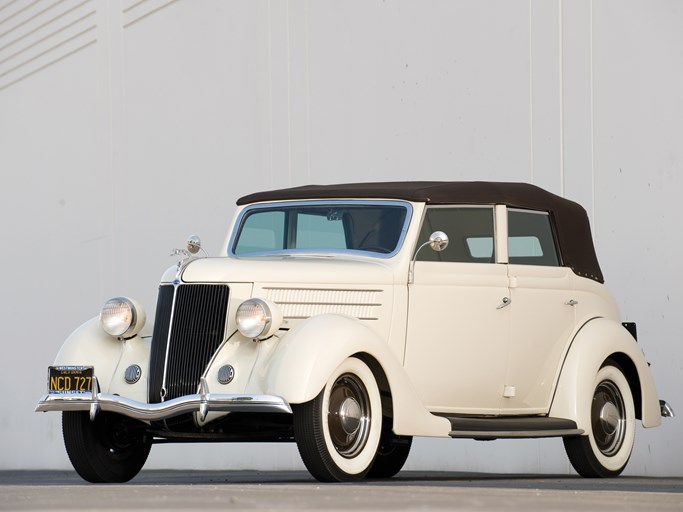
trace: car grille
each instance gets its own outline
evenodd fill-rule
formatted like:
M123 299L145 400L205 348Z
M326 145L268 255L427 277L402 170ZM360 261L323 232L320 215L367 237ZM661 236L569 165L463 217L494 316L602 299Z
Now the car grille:
M229 297L229 286L214 284L183 284L178 286L168 285L160 285L150 359L149 394L149 403L156 403L186 395L197 393L200 379L214 354L225 338L225 330Z

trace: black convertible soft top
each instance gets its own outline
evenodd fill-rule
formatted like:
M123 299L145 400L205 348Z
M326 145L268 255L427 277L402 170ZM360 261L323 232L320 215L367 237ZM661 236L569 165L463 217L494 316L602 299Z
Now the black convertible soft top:
M238 205L267 201L324 199L397 199L434 204L502 204L515 207L549 212L553 219L564 266L570 267L576 274L603 283L604 279L598 263L594 247L587 213L579 204L556 195L534 185L523 183L491 182L454 182L415 181L411 182L385 182L321 185L311 185L256 193L242 197L237 201Z

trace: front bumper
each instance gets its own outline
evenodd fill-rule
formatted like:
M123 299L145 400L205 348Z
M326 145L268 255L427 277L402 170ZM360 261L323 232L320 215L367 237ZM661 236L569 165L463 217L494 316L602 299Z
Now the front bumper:
M664 400L659 400L660 406L661 416L664 417L671 417L671 418L675 417L674 411L673 410L671 406Z
M74 394L46 395L38 402L35 412L60 411L89 411L91 420L94 420L99 411L114 412L132 418L145 421L156 421L166 419L186 413L199 413L200 420L203 422L209 412L293 413L291 407L283 398L271 395L210 394L205 380L201 378L199 393L180 397L160 403L144 403L128 399L118 395L100 393L97 380L93 378L93 388L90 394Z

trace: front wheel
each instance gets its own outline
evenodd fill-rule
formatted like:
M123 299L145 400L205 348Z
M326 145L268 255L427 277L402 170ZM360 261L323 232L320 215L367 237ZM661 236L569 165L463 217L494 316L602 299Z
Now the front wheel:
M390 478L396 475L403 467L409 455L412 443L412 436L398 436L385 427L385 431L381 437L375 460L366 477L379 479Z
M368 473L375 459L382 429L382 411L379 390L371 370L364 362L357 358L351 357L342 362L332 374L324 388L316 398L308 402L294 406L294 430L295 438L302 460L313 477L323 482L340 482L360 480Z
M142 431L144 424L117 414L102 412L98 414L94 421L90 421L89 412L79 411L63 411L62 416L62 427L66 451L75 470L85 480L92 483L119 483L129 481L141 470L147 458L151 448L150 442L146 440Z
M591 408L591 426L587 436L564 438L564 445L571 464L580 475L586 477L616 477L623 471L631 455L635 436L635 408L630 387L620 367L616 362L608 360L598 372L595 379L595 385Z

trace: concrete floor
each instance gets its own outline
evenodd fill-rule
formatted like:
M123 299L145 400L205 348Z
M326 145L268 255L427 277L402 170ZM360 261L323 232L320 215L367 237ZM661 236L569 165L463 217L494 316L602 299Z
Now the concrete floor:
M369 481L353 484L320 484L304 472L210 471L143 471L129 483L121 485L95 485L84 483L73 471L0 471L0 510L127 510L335 510L346 511L395 510L464 510L481 511L511 509L526 510L589 511L683 511L683 478L653 478L623 477L601 480L568 476L512 475L448 472L403 472L391 480Z

